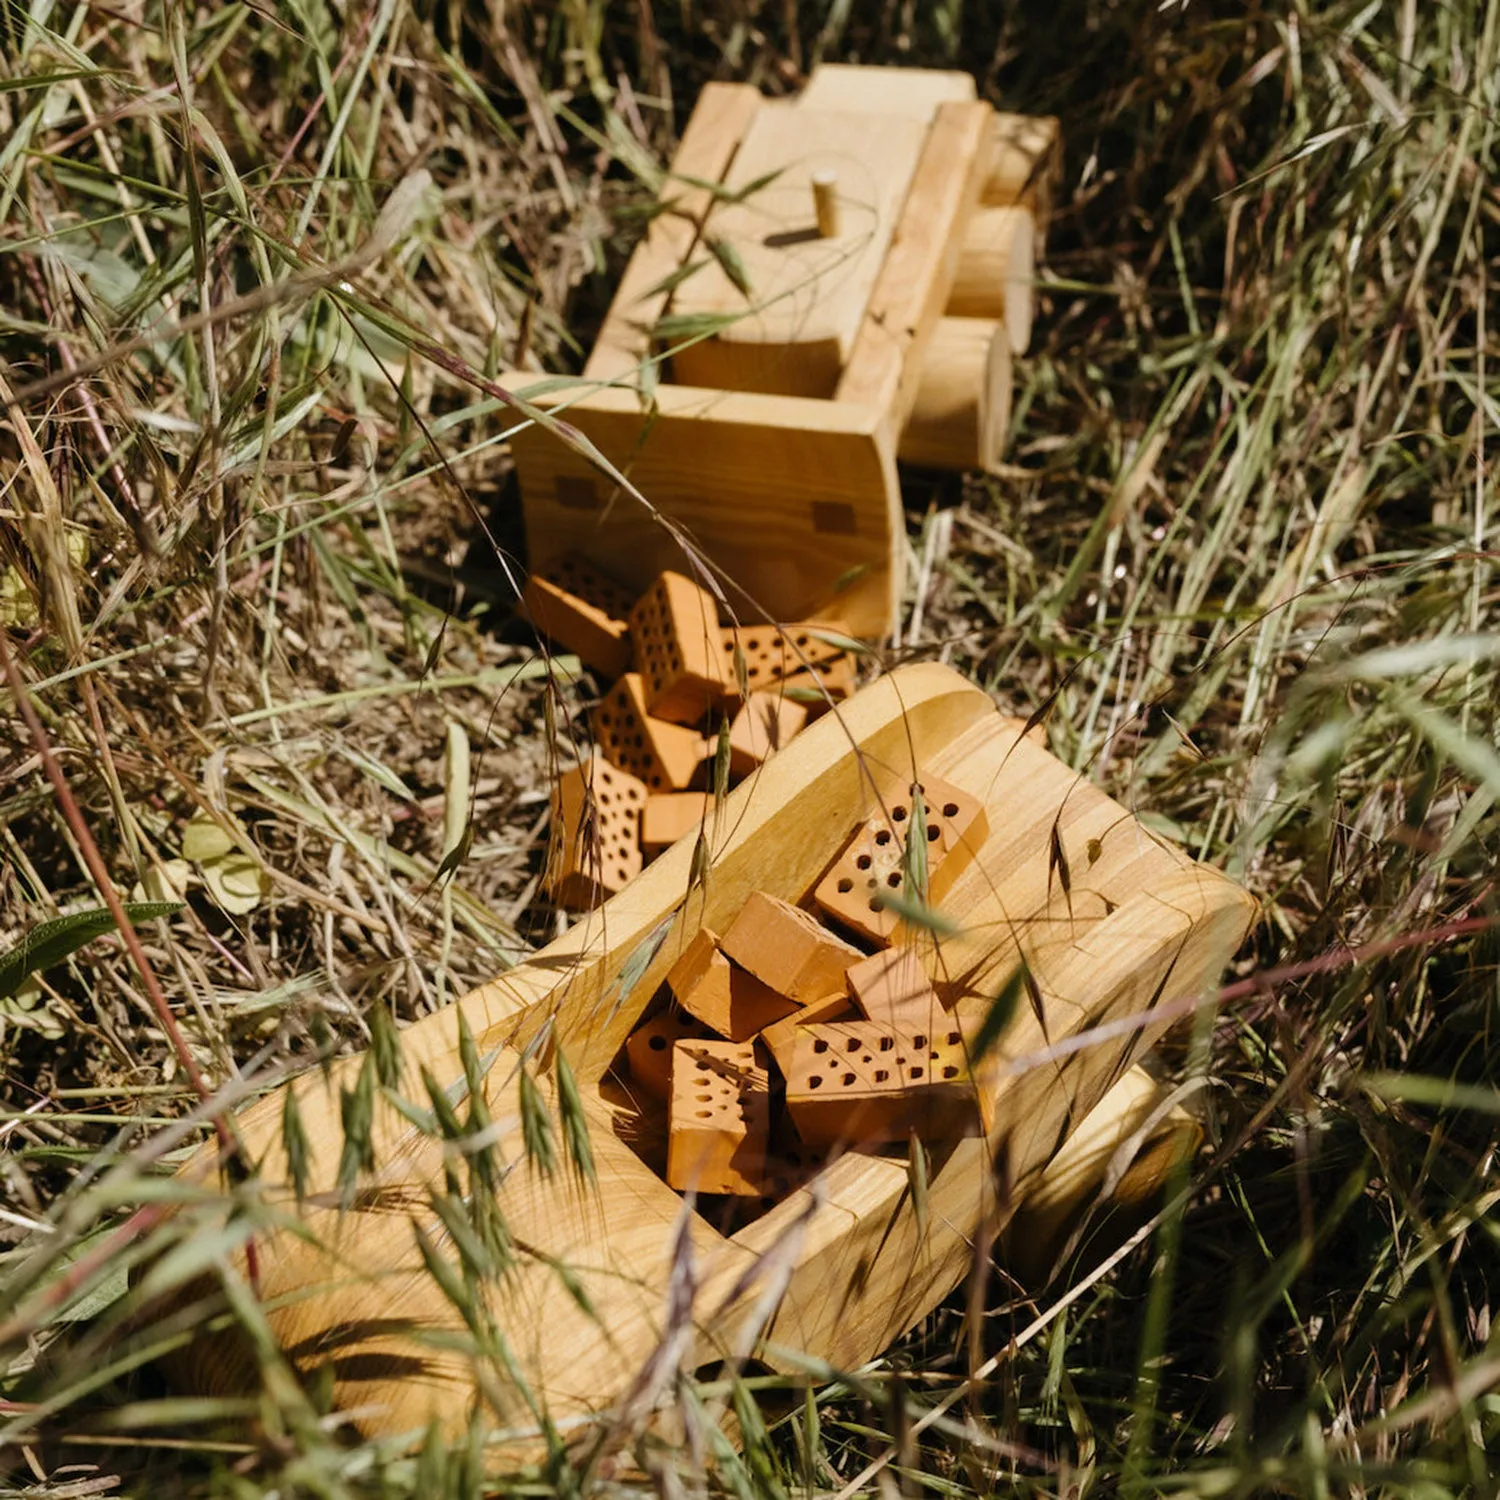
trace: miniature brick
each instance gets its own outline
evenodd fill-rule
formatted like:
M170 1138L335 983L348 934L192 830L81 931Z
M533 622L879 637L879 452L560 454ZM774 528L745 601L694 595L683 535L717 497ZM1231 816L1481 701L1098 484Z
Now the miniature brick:
M811 723L850 697L856 689L855 663L849 655L843 654L822 665L790 675L783 681L784 696L805 705Z
M647 711L642 677L637 673L626 673L591 715L597 741L608 758L641 779L650 792L686 789L704 758L713 752L713 742L691 729L651 717Z
M607 678L617 678L629 668L631 653L628 618L633 602L632 594L576 554L570 554L529 575L522 601L532 621L539 630Z
M646 856L652 856L661 852L684 836L696 833L711 816L712 796L705 792L688 791L651 794L647 796L641 819L641 844Z
M894 946L851 966L846 975L850 995L866 1019L906 1033L929 1031L948 1022L948 1017L911 946Z
M888 811L864 822L814 890L814 901L820 910L871 941L888 944L902 922L896 913L883 907L880 899L885 892L904 892L907 834L912 812L911 794L918 786L922 790L927 829L927 904L936 906L983 844L989 830L984 806L976 799L931 775L910 786L900 800L887 801Z
M721 628L720 635L728 680L739 685L734 653L737 646L744 663L746 685L752 693L772 686L811 667L829 664L845 656L843 648L820 638L816 631L847 635L842 623L832 621L805 621L786 625L771 624L756 626L733 625Z
M556 905L569 909L587 909L620 889L641 870L643 864L639 842L639 819L647 792L639 779L595 754L589 761L564 773L559 779L552 798L552 839L545 887Z
M731 963L721 951L716 934L705 928L696 933L667 975L667 984L681 1006L721 1037L736 1043L748 1041L768 1026L799 1010L798 1003L775 992L749 973Z
M674 1047L673 1078L669 1122L667 1181L676 1190L760 1197L767 1192L766 1167L771 1125L769 1076L752 1043L682 1041Z
M805 725L808 715L806 706L774 690L753 693L740 708L730 725L730 771L733 776L748 775L777 750L784 747Z
M732 675L727 671L720 642L717 604L712 594L688 577L665 571L636 603L629 616L636 661L644 682L646 707L652 716L681 724L695 724L714 709L737 697Z
M905 1140L912 1133L925 1140L949 1139L979 1129L979 1117L962 1034L954 1024L935 1033L917 1032L908 1035L868 1020L800 1026L786 1082L786 1108L804 1144L814 1148Z
M725 955L778 993L801 1004L843 991L845 970L864 955L819 924L811 915L780 899L759 891L753 892L720 942Z
M706 1028L678 1007L670 1005L638 1025L626 1040L625 1050L632 1079L647 1093L664 1103L670 1099L673 1056L673 1048L678 1041L686 1039L708 1040Z
M784 1078L788 1075L792 1063L798 1030L811 1024L857 1018L857 1012L848 995L841 991L819 1000L806 1003L784 1019L775 1022L762 1030L759 1039L766 1047Z

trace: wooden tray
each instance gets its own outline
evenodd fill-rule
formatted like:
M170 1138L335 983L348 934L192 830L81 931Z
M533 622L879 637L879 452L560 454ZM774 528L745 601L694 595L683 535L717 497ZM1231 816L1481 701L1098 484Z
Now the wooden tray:
M257 1240L261 1296L270 1328L300 1370L331 1366L335 1399L365 1433L421 1435L430 1419L459 1434L478 1399L508 1436L494 1451L500 1464L537 1455L536 1410L543 1407L565 1437L587 1438L653 1362L661 1380L750 1346L773 1367L792 1365L791 1350L846 1368L874 1357L963 1280L981 1222L1003 1223L989 1165L1000 1151L1020 1195L1070 1131L1161 1030L1156 1023L1024 1071L1006 1067L1103 1020L1138 1014L1211 985L1249 926L1252 901L1217 871L1196 864L1003 720L988 698L947 667L919 664L894 671L808 730L726 800L708 879L690 892L691 841L674 847L610 901L528 962L403 1032L404 1097L425 1104L418 1069L425 1068L464 1106L457 1017L464 1015L487 1066L487 1101L506 1174L497 1198L517 1251L516 1267L485 1294L518 1376L470 1355L471 1334L416 1252L414 1221L452 1258L427 1193L444 1178L444 1146L379 1096L375 1103L375 1164L347 1209L337 1206L341 1091L352 1088L362 1059L353 1057L292 1083L311 1144L310 1198L299 1211L291 1199L281 1142L282 1090L242 1114L239 1127L289 1225ZM754 889L801 901L877 794L923 773L936 773L985 800L991 832L944 904L961 933L923 948L923 962L957 992L966 1014L982 1013L1025 955L1042 1002L1040 1017L1024 1002L1002 1039L986 1082L994 1101L994 1129L936 1153L921 1221L903 1161L852 1151L730 1238L699 1217L621 1140L633 1122L605 1074L683 944L702 923L722 931ZM563 1165L550 1180L527 1163L520 1143L519 1069L527 1065L550 1098L551 1048L561 1045L581 1083L590 1120L598 1186L585 1188ZM182 1364L198 1389L226 1390L254 1380L250 1356L200 1340ZM697 1282L687 1322L667 1328L673 1248L690 1252ZM562 1266L595 1310L597 1323L565 1283ZM207 1148L185 1172L210 1170ZM1063 883L1053 837L1070 871Z

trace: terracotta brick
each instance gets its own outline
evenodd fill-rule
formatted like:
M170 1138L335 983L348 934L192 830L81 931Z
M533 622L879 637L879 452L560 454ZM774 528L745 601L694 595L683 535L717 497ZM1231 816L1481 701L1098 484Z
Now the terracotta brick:
M829 620L814 620L782 625L733 625L721 628L720 635L728 679L738 685L738 675L734 659L737 646L743 660L746 685L752 693L772 686L811 667L829 664L845 656L844 649L819 637L818 631L844 636L848 633L841 623Z
M786 1108L804 1144L817 1148L904 1140L912 1132L925 1141L936 1141L978 1131L980 1122L961 1031L953 1024L932 1033L920 1031L908 1034L868 1021L814 1024L799 1028L786 1083Z
M618 681L591 716L596 738L606 757L641 779L650 793L687 789L704 758L713 753L713 742L692 729L651 717L646 708L643 680L638 673L627 673Z
M846 653L820 666L792 674L786 678L783 685L786 696L803 704L808 710L808 723L812 722L853 695L856 689L856 671L854 659Z
M717 603L712 594L691 579L673 572L664 572L635 604L630 615L630 628L636 663L643 678L647 710L655 717L682 724L693 724L737 696L731 675L727 675L719 632Z
M545 885L549 896L559 907L586 910L620 889L641 870L643 863L639 843L639 818L645 799L645 787L638 779L596 755L583 765L563 773L553 791L551 843Z
M753 892L720 942L724 953L733 961L781 995L802 1004L844 990L844 972L864 954L822 926L811 915L786 902L762 892Z
M673 1053L676 1042L686 1039L709 1040L707 1030L702 1024L675 1005L669 1005L638 1025L626 1040L625 1049L631 1077L647 1094L665 1103L670 1099Z
M903 1032L928 1031L948 1023L947 1014L921 965L915 950L909 944L889 948L850 967L846 976L851 996L865 1018Z
M690 834L695 836L707 819L711 827L713 798L707 792L689 791L650 794L646 799L641 818L641 842L644 853L649 857L661 852L681 838Z
M800 1009L796 1002L776 993L743 969L732 964L719 948L717 935L708 929L700 929L667 975L667 983L680 1005L719 1036L735 1043L748 1041L766 1027Z
M857 1018L857 1012L848 995L840 991L822 999L806 1003L784 1019L777 1021L763 1029L759 1036L784 1078L789 1072L799 1029L811 1024Z
M907 834L911 822L914 786L922 788L927 828L927 903L935 908L983 844L989 830L984 806L970 795L936 777L928 776L886 799L886 811L863 823L814 891L814 901L820 910L871 941L888 944L901 925L901 918L880 904L884 892L903 893Z
M737 777L747 775L789 742L805 725L808 715L806 706L776 691L755 692L740 707L730 726L730 772Z
M769 1073L751 1043L681 1041L674 1047L673 1083L670 1107L667 1182L678 1190L760 1197L767 1192L766 1168L771 1125Z
M628 617L634 601L631 592L574 553L530 574L523 595L523 605L537 629L601 674L613 680L629 668L631 653Z

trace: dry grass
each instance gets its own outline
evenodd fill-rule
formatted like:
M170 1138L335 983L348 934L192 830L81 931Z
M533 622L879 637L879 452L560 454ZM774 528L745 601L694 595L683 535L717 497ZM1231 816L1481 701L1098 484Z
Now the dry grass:
M1203 1082L1214 1150L1142 1243L1060 1305L1074 1266L1035 1299L997 1280L980 1331L987 1373L971 1384L960 1297L857 1386L823 1387L710 1482L741 1493L839 1490L894 1454L904 1490L1234 1494L1493 1494L1500 1368L1491 1345L1495 1124L1497 688L1495 239L1500 7L1475 5L1179 5L927 6L403 6L146 8L0 11L0 629L115 886L159 895L189 845L187 907L140 930L183 1052L117 939L97 940L2 1005L0 1445L28 1493L474 1493L473 1453L396 1456L349 1444L276 1372L250 1410L169 1395L119 1327L130 1311L116 1236L186 1140L192 1071L232 1093L428 1011L550 935L534 892L544 844L549 735L584 699L510 620L505 552L519 546L498 410L462 372L575 368L698 84L715 75L786 89L816 57L967 65L1011 107L1061 114L1069 152L1034 354L1021 368L1009 474L997 481L910 483L914 597L889 657L944 656L1024 713L1046 705L1052 747L1158 825L1245 880L1265 905L1234 1002L1176 1061ZM12 696L0 696L0 942L100 898ZM238 915L208 897L230 846ZM435 878L461 827L471 840L450 884ZM914 1437L935 1395L963 1400ZM473 751L467 779L446 749L456 731Z

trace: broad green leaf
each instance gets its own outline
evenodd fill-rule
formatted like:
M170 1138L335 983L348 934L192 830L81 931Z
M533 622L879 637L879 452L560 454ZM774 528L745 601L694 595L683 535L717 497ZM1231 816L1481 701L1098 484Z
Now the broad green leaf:
M28 931L16 945L0 956L0 998L15 995L28 975L43 972L61 962L96 938L114 929L114 918L107 908L100 907L68 914L42 923ZM133 925L173 914L183 907L180 901L132 902L124 904L126 915Z
M181 849L182 857L196 863L202 863L220 858L234 850L236 846L234 839L213 819L200 815L190 820L184 831Z
M249 855L237 851L204 863L201 868L205 884L216 903L231 915L246 915L254 910L270 892L271 880L258 862Z

